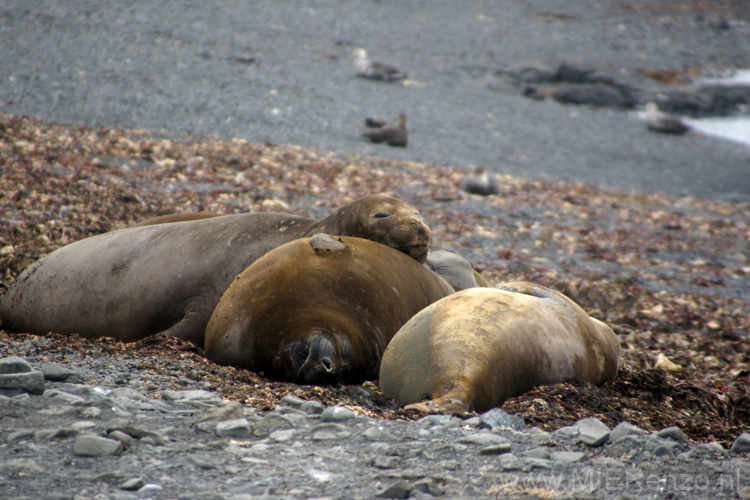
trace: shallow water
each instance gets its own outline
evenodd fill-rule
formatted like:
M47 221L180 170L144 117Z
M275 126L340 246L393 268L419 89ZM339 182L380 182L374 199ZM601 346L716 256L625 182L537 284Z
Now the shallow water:
M734 117L723 117L696 119L684 119L685 122L696 130L705 134L719 137L744 144L750 147L750 116L736 116ZM750 85L750 69L737 71L724 77L714 78L704 78L700 79L700 83L735 85Z

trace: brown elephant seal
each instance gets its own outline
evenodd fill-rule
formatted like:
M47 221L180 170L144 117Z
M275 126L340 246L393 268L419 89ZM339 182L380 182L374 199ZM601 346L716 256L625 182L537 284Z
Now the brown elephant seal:
M478 287L491 287L490 283L478 272L474 269L468 261L459 255L445 250L429 251L424 265L432 271L444 279L452 286L455 291L460 291L464 289Z
M178 337L202 345L205 327L216 304L233 279L248 266L267 252L289 241L321 232L356 236L373 240L397 248L420 262L425 260L431 233L414 207L398 199L382 195L375 195L356 200L321 220L281 213L258 213L240 214L122 229L90 237L59 249L33 264L12 283L0 304L0 311L4 326L31 333L44 334L51 332L66 334L76 333L89 338L108 336L125 341L134 341L156 333Z
M380 371L380 386L384 396L395 399L408 408L444 412L485 411L501 404L507 398L519 395L541 385L576 380L600 384L615 377L618 368L620 349L617 337L607 325L590 317L574 302L556 291L529 283L519 282L502 284L497 288L473 288L458 292L435 303L421 311L402 327L389 344L383 356Z
M450 285L408 256L382 244L354 237L333 237L319 233L311 238L299 239L281 246L259 259L245 270L228 288L217 305L206 328L205 355L217 363L246 368L273 378L309 384L321 384L342 381L351 383L376 378L382 354L393 335L415 314L430 304L452 293Z

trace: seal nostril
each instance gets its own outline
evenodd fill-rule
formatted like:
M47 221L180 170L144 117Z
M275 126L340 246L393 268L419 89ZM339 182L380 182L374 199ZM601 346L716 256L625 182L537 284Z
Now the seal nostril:
M322 358L320 362L325 371L329 373L333 372L333 363L331 359L326 357L327 358Z

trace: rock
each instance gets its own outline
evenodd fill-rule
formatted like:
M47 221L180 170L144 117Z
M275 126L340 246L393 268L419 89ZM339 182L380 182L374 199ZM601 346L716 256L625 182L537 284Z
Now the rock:
M139 489L143 487L146 483L140 477L136 477L127 480L120 484L119 487L120 489L128 491L134 491Z
M55 389L44 390L43 396L68 405L82 405L86 401L83 397L73 394Z
M498 455L510 452L512 447L510 442L503 443L489 446L488 446L480 450L480 455Z
M730 452L735 454L748 453L750 452L750 433L745 432L738 436L730 449Z
M290 414L282 414L275 412L270 412L261 420L253 424L253 431L260 435L267 435L277 430L282 430L296 428L299 426L304 417Z
M251 427L246 418L240 418L238 419L228 420L217 423L216 428L216 433L218 437L225 437L246 438L250 436L251 432Z
M69 368L56 363L46 362L41 364L40 369L46 380L57 382L63 382L75 384L83 384L83 377L77 372Z
M469 434L458 439L458 443L475 444L484 446L501 445L508 443L507 439L499 435L485 431Z
M478 427L491 429L508 428L518 431L522 431L526 429L525 421L522 418L508 414L499 408L495 408L488 411L479 416L479 422Z
M44 392L44 374L40 371L25 371L27 372L4 373L0 374L0 394L10 397L16 396L24 392L40 395ZM11 366L22 366L15 363Z
M326 407L323 404L316 401L306 401L301 405L299 409L304 412L311 415L318 415L322 414Z
M231 401L218 407L207 409L195 417L193 421L194 423L209 422L214 422L232 420L244 418L245 414L242 405L235 401Z
M376 495L377 497L382 498L389 498L404 499L409 498L412 490L411 486L405 480L401 480L394 483L389 486L384 490Z
M81 435L76 438L74 445L73 453L78 456L99 457L123 453L123 446L119 441L92 435Z
M688 442L687 438L680 428L674 426L663 429L655 434L657 436L664 439L670 439L677 442L686 443Z
M305 401L293 395L285 395L281 400L279 404L285 406L289 406L293 408L300 408L305 402Z
M326 422L345 421L354 419L356 415L353 411L347 408L338 406L332 406L334 407L329 407L324 410L321 415L321 421Z
M551 452L549 458L554 461L564 463L573 463L578 462L582 460L586 457L586 454L582 452L570 451L554 451L556 452Z
M645 434L644 430L627 422L623 421L618 424L610 433L610 442L614 442L623 437L629 435L640 435Z
M4 358L0 358L0 374L8 374L27 373L33 371L32 365L26 360L18 356L13 355Z
M586 418L577 422L573 427L578 430L578 440L590 446L596 447L606 443L610 436L610 432L608 427L598 419L592 418Z
M165 390L160 392L162 399L170 401L189 402L199 402L217 404L222 401L219 395L213 392L202 390L187 390L181 391Z

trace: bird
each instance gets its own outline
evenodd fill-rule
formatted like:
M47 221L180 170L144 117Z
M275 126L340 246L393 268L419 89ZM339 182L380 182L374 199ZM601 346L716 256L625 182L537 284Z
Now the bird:
M645 106L646 120L646 125L647 129L656 132L680 135L684 134L691 128L676 116L665 114L659 111L657 104L653 101L649 101Z
M361 77L374 80L391 81L406 79L407 74L395 66L382 62L369 60L365 48L358 48L353 50L351 57L354 63L356 74Z
M460 189L468 193L473 194L483 195L485 196L499 193L499 188L497 180L495 176L486 172L484 168L476 165L469 174L465 175L460 184Z
M361 127L362 135L375 143L382 143L384 142L390 146L402 147L406 147L408 142L408 132L407 127L408 117L404 112L399 115L397 125L393 125L380 118L375 118L369 117L365 119L365 127Z

